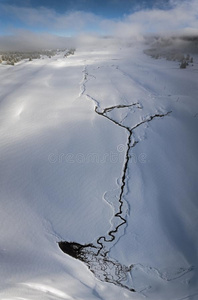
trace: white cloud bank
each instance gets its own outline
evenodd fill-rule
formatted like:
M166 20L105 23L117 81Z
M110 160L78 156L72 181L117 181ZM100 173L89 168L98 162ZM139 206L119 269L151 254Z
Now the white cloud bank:
M172 2L172 9L163 10L159 9L147 10L139 11L126 17L124 21L116 23L112 23L111 27L115 34L119 36L123 35L127 36L134 35L152 33L198 33L198 0L191 0L189 1L176 1Z
M105 19L88 12L78 11L68 12L60 14L53 10L42 7L38 8L20 7L8 5L2 5L1 10L5 13L20 21L26 26L30 27L34 32L34 28L38 27L41 31L48 32L48 34L30 34L24 31L17 34L15 34L15 43L22 38L24 44L27 39L27 43L41 46L44 44L50 46L52 43L57 42L59 48L68 39L52 36L50 33L65 35L72 34L80 35L84 32L88 33L99 32L103 35L110 35L119 38L132 38L140 39L147 34L198 34L198 0L169 0L169 6L165 9L161 9L157 8L140 10L126 16L121 20L117 20ZM9 45L9 40L14 38L0 37L0 45L5 44ZM91 39L87 39L89 43L93 39L91 36ZM70 42L74 44L74 40L70 39Z
M60 37L55 35L43 33L44 34L36 34L32 32L23 30L19 31L16 31L15 34L7 36L0 36L0 51L31 51L44 49L65 48L69 48L76 47L76 43L74 39L72 38L64 37Z

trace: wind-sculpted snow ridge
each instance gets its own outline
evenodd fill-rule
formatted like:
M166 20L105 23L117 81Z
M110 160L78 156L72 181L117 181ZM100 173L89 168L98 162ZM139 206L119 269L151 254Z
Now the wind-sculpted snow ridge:
M141 121L131 127L124 125L122 121L118 122L115 118L111 117L111 112L116 109L118 110L134 107L138 109L143 109L139 102L128 104L120 104L102 109L100 106L99 101L89 95L86 90L86 84L88 80L88 76L94 78L94 76L90 76L86 66L83 70L83 79L80 86L81 92L79 98L84 96L94 102L95 106L95 111L98 115L108 119L110 121L126 130L128 134L128 141L127 139L125 158L121 178L119 192L116 198L118 203L114 209L115 213L112 222L112 228L104 235L97 238L95 243L84 244L84 245L74 242L63 241L59 242L59 246L63 252L79 260L84 262L97 278L102 281L108 282L127 289L132 292L136 292L132 278L133 272L134 270L141 269L146 273L151 272L163 280L170 281L181 276L187 272L191 271L191 269L187 270L181 270L177 275L177 277L166 276L162 274L156 269L151 267L143 266L140 264L126 266L109 257L109 252L112 247L124 233L124 229L127 225L127 211L124 207L128 205L124 198L128 179L128 168L130 160L130 151L139 141L134 140L132 137L134 130L143 124L148 123L155 119L164 117L169 115L171 111L160 113L156 113L148 116L141 119ZM122 227L123 233L119 233Z

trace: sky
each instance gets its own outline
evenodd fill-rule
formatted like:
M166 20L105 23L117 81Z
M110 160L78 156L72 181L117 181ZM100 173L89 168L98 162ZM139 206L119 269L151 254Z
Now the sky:
M0 43L10 36L37 37L41 36L47 39L52 39L52 36L61 37L72 37L84 34L89 35L112 36L125 38L138 37L148 34L169 33L189 33L198 34L198 0L55 0L0 0Z
M167 0L162 1L152 0L143 1L139 0L60 0L56 1L52 0L0 0L0 34L8 34L17 30L29 30L35 32L48 32L63 35L70 36L81 31L86 32L93 32L105 34L105 30L101 25L102 20L111 20L118 22L127 16L139 10L163 6L164 8L168 5L169 1Z

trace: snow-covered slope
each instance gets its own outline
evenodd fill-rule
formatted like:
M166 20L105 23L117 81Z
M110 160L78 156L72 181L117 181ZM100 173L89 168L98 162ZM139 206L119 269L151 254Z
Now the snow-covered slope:
M155 60L146 56L139 47L127 49L108 49L97 51L76 51L75 55L65 58L60 54L54 57L30 62L22 62L15 66L0 66L0 145L1 188L0 201L0 299L141 299L145 296L152 300L183 299L197 299L198 293L197 256L198 252L197 233L198 228L197 185L198 174L197 170L198 80L198 63L196 57L194 65L184 70L179 69L177 63L163 60ZM57 244L61 241L74 242L85 246L79 260L63 253Z

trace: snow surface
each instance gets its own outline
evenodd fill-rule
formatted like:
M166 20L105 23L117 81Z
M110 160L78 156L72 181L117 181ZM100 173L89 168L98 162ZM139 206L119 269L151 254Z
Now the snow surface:
M0 196L0 296L1 300L60 299L138 299L167 300L198 299L198 242L197 238L198 222L197 184L198 176L197 166L198 84L198 58L194 56L194 65L182 71L176 62L170 62L163 59L155 60L145 55L139 47L121 49L77 50L74 55L64 59L63 54L40 60L21 62L13 66L0 65L0 170L1 189ZM89 270L84 263L63 253L57 243L62 240L84 244L93 243L101 236L108 236L109 230L114 228L117 222L114 216L119 207L115 200L120 191L123 169L126 157L128 133L124 127L118 126L115 122L134 129L131 142L137 142L129 151L130 157L123 197L124 201L124 213L127 223L120 228L115 240L108 244L110 257L127 266L133 265L130 275L135 293L109 283L99 281ZM95 106L99 110L120 105L125 105L105 112L109 119L96 113ZM149 118L156 115L166 115L162 117Z

